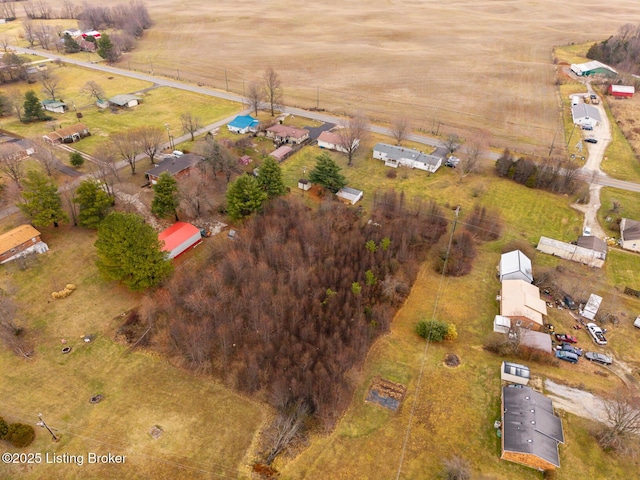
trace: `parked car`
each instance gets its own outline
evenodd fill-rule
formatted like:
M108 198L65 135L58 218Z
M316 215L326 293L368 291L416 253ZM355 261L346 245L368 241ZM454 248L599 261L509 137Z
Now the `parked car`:
M586 138L584 141L588 143L594 144L598 143L598 140L594 138Z
M446 167L455 168L459 165L460 161L460 159L454 156L450 156L452 157L447 158L445 164Z
M567 308L568 308L571 310L576 310L577 308L577 306L571 296L567 295L565 295L564 300L564 302Z
M554 355L558 358L569 362L575 364L577 363L579 358L576 354L569 352L561 350L557 350Z
M571 335L565 334L561 334L557 333L556 335L555 333L555 337L558 342L565 343L572 343L570 344L577 343L577 340L578 341L576 337Z
M593 126L589 125L582 125L582 130L591 131L593 130Z
M612 363L612 357L611 357L607 355L595 352L586 352L584 356L588 360L605 365L611 365Z
M559 350L566 351L576 354L578 356L582 356L583 354L583 349L570 344L564 343L556 348Z
M592 337L595 343L599 345L607 345L607 340L605 336L606 330L601 329L597 324L593 323L588 323L586 326L589 333Z

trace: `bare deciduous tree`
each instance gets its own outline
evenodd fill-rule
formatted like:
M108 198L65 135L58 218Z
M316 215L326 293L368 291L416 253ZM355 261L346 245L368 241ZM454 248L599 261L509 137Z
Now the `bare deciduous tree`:
M117 166L116 158L110 153L104 152L95 155L95 161L91 164L93 165L92 176L104 186L108 194L113 198L115 198L114 184L120 182L120 178Z
M0 14L2 18L9 19L14 19L18 17L16 17L15 6L13 2L11 2L3 1L0 5Z
M21 122L24 110L24 97L22 93L16 87L11 89L7 90L7 97L12 111Z
M142 149L145 154L149 156L151 163L155 164L155 157L159 151L164 138L164 132L160 127L144 126L137 129L139 136Z
M246 94L247 101L249 108L253 110L256 116L264 98L264 88L259 82L253 81L249 83Z
M189 215L196 218L200 217L204 211L212 206L211 200L209 195L210 189L206 182L206 178L200 170L194 169L187 178L181 180L178 185L179 191L179 196L181 200L181 208Z
M111 136L111 144L115 152L124 160L129 164L132 174L135 174L136 168L136 157L142 151L139 135L136 131L126 131L115 134Z
M279 76L272 67L268 67L263 76L265 98L268 103L270 108L271 116L275 116L275 110L282 108L284 101L282 83Z
M36 38L39 43L45 50L49 50L52 43L55 43L58 38L57 34L55 32L54 28L48 25L44 24L40 24L35 27L34 32L33 32Z
M96 82L92 80L86 82L80 91L84 94L94 98L97 100L104 99L105 97L105 92L101 86Z
M344 154L348 160L348 166L352 165L354 154L362 142L366 141L369 134L370 126L367 117L360 113L358 113L348 119L337 132L339 139L340 152Z
M601 447L619 452L628 454L633 452L637 452L638 447L636 446L640 432L640 401L627 394L618 391L615 397L604 401L604 405L607 415L608 425L601 428L597 435L597 440Z
M484 137L475 137L467 141L465 145L464 145L462 158L456 168L459 178L459 183L462 183L463 178L477 171L479 167L479 161L485 151Z
M0 45L3 49L5 53L6 52L8 51L8 46L11 44L7 35L2 35L0 38Z
M453 134L448 135L444 142L443 142L449 153L452 154L461 146L462 142L460 138L456 133L451 133Z
M182 114L180 118L184 134L185 133L189 133L191 137L191 141L194 141L195 132L201 128L201 122L200 118L195 116L190 112L187 112Z
M12 180L17 187L21 189L21 181L25 173L23 159L21 154L15 154L7 154L0 157L0 172Z
M50 143L41 138L34 138L33 141L36 145L36 151L33 156L43 168L48 176L52 177L55 166L59 161L54 152L55 147Z
M73 223L74 227L78 225L79 205L75 202L76 194L76 186L71 185L67 180L63 187L59 189L62 200L63 198L63 203L68 214Z
M304 434L305 424L310 415L309 407L302 401L298 401L294 405L286 407L284 411L280 412L269 428L267 429L265 441L269 443L265 461L267 465L271 464L276 457L296 440L301 438Z
M42 91L46 94L50 96L52 100L56 100L58 89L60 82L59 78L51 74L46 74L45 75L43 71L39 76L39 80L42 86Z
M29 42L29 47L33 47L37 39L35 33L35 26L31 19L27 18L22 21L22 25L25 39Z
M402 141L406 139L408 134L410 133L410 123L407 117L404 116L400 116L394 119L391 130L392 130L392 134L395 140L397 145L401 145Z
M78 14L78 8L72 1L68 0L62 0L62 4L60 14L60 18L72 19L76 19Z

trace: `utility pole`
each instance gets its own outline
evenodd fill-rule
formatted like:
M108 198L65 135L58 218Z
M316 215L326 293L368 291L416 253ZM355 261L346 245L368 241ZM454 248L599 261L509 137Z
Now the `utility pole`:
M180 80L180 73L178 68L177 71L177 79Z
M42 413L39 413L38 416L40 420L40 421L36 423L36 425L47 429L51 435L54 442L59 440L58 438L46 423L42 417Z
M554 135L551 146L549 151L549 155L548 156L550 157L552 153L554 146L557 134L558 131L556 130L554 134Z
M317 91L316 106L316 110L319 110L319 86L317 86Z
M228 93L229 89L227 73L227 70L226 67L224 70L225 76L226 90Z
M150 65L151 75L154 75L153 65L151 59L149 55L148 57Z

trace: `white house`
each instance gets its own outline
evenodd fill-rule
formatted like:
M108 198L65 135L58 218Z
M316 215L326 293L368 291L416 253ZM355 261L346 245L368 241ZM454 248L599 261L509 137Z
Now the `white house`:
M67 107L65 103L63 102L47 99L40 102L45 110L56 113L65 113Z
M228 130L234 133L245 134L251 132L257 132L259 121L249 115L237 116L237 117L227 125Z
M571 109L572 113L573 123L578 125L596 127L601 121L601 117L599 112L597 108L589 104L579 103L581 104L573 105Z
M377 143L373 150L373 158L384 161L385 166L396 168L399 166L406 166L410 168L415 168L435 173L442 164L442 158L432 155L428 155L416 150L383 143Z
M363 195L363 191L354 188L348 187L344 187L336 193L336 196L349 203L354 206L358 201L362 199Z
M530 259L519 250L515 250L513 251L502 254L499 267L500 281L507 280L514 280L516 279L523 280L529 283L533 283L532 264Z

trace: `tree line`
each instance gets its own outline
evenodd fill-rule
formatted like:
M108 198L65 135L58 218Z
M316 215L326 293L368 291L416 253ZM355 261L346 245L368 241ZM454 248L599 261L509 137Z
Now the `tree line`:
M586 55L590 59L597 60L629 73L637 75L640 74L640 25L636 25L628 23L621 26L616 34L603 41L595 43L590 47Z

